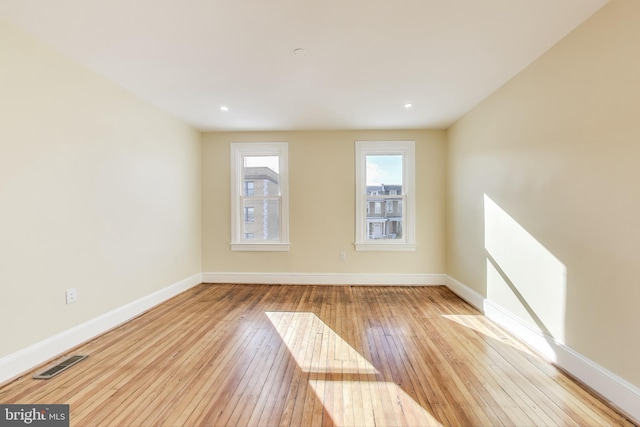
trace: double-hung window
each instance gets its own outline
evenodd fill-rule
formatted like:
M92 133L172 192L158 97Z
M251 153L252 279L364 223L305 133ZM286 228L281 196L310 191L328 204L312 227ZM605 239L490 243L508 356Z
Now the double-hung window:
M288 145L284 143L231 143L231 223L232 228L231 249L237 251L287 251L289 247L288 204Z
M355 141L356 157L356 228L355 245L357 251L415 251L415 143L411 141ZM368 208L371 205L375 206L373 210Z

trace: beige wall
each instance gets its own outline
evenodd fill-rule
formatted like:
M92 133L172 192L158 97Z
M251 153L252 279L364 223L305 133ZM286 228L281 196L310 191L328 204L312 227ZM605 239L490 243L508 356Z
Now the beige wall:
M448 132L447 273L528 322L536 324L578 352L640 387L639 353L640 297L640 134L640 57L637 50L640 45L640 1L614 0L536 62L457 122Z
M320 131L312 132L205 133L202 151L203 193L203 272L292 272L315 273L444 273L444 174L445 136L443 131ZM358 252L354 251L355 170L355 140L416 140L417 252ZM230 247L230 191L229 146L231 142L289 142L290 206L290 233L291 247L289 252L231 252ZM339 261L339 251L346 251L346 261Z
M122 89L70 61L52 49L0 22L0 322L2 326L1 357L200 272L200 134L191 128L133 97ZM79 302L65 305L65 288L78 288Z

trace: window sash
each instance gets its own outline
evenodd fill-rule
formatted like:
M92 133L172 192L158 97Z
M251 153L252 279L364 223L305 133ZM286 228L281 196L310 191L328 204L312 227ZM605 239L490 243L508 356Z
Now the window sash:
M355 141L356 159L356 225L355 246L357 251L392 251L396 250L405 251L415 251L415 245L415 149L415 143L411 141ZM402 188L396 195L383 195L367 194L366 173L367 156L374 156L377 155L402 156ZM388 230L398 226L401 230L401 238L387 238L371 239L369 231L370 224L378 218L385 219L390 219L386 226ZM373 200L385 203L392 200L397 202L393 207L393 212L388 212L386 206L379 213L375 213L375 203L372 207ZM389 224L396 218L400 219L401 224ZM394 218L387 218L392 214Z
M243 236L250 233L254 236L250 239L243 237L243 240L249 240L253 243L258 242L276 242L280 240L282 211L282 198L279 196L267 196L263 197L242 197L242 203L243 209L253 208L253 221L248 222L245 217L245 224ZM263 216L266 210L273 213L274 207L277 215L274 223ZM267 207L266 205L270 205L273 201L276 205ZM247 225L251 231L247 232ZM268 236L276 236L276 238L272 238ZM248 204L253 206L246 206ZM262 236L257 238L255 236Z
M407 196L402 195L400 196L372 196L363 196L364 202L367 206L366 213L367 220L366 231L364 238L365 242L369 243L381 240L403 241L404 233L404 225L406 222L406 216L402 208ZM385 230L392 230L379 236L372 236L370 229L370 223L375 222L380 222L380 220L386 220ZM393 225L389 224L391 222L399 222L403 233L398 233L396 229L397 224ZM369 205L374 204L373 214L370 212ZM397 234L401 234L401 237L390 237ZM377 210L378 202L380 205L380 211Z
M231 143L231 195L232 199L231 208L231 249L235 251L285 251L289 250L288 183L288 143ZM277 194L262 195L258 185L254 179L245 180L245 157L278 157L278 183L269 183L277 186ZM245 223L244 210L247 204L260 204L265 203L276 203L277 209L270 208L270 212L277 216L276 230L270 228L268 234L269 238L265 239L262 231L247 230L245 225L253 225L257 223ZM260 222L261 207L254 207L254 220ZM253 233L253 239L246 238ZM275 239L270 237L275 235Z

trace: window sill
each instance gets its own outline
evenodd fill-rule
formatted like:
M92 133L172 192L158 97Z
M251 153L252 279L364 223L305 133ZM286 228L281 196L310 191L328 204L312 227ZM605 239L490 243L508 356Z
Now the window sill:
M231 243L231 250L234 251L289 251L290 243Z
M416 245L414 244L401 243L389 242L380 242L378 243L355 243L355 250L358 251L416 251Z

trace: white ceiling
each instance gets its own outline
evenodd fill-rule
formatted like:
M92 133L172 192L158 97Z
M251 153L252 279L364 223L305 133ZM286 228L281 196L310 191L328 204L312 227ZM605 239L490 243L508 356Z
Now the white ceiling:
M140 97L203 130L364 129L445 128L510 79L605 4L604 0L0 0L0 18L29 32ZM295 48L307 49L307 57L292 54ZM402 107L408 101L415 105L410 111ZM230 107L228 112L220 111L222 104Z

